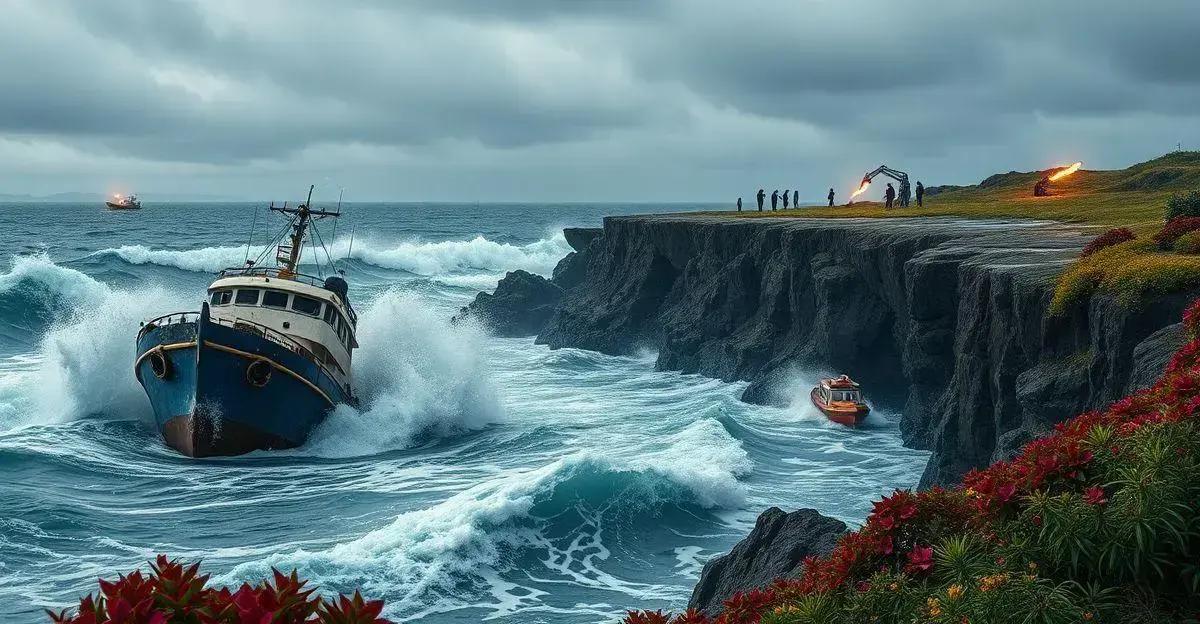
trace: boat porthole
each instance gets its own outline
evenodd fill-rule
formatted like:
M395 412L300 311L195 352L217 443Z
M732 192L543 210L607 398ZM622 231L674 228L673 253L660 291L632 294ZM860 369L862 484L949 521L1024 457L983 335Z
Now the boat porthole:
M271 364L265 360L259 359L249 363L246 372L246 377L249 384L259 388L264 387L269 381L273 372Z
M171 366L170 362L165 356L161 349L157 349L150 352L148 357L152 372L156 378L163 380L167 379L171 373Z

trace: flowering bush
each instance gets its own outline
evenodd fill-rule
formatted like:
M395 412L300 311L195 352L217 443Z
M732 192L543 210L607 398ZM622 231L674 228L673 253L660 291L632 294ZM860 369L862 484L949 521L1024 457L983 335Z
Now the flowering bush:
M888 622L989 623L1020 622L1200 622L1200 480L1193 477L1200 469L1200 308L1199 299L1184 314L1188 341L1174 356L1163 376L1151 387L1131 394L1103 411L1085 413L1056 426L1052 433L1028 443L1017 457L968 473L959 487L918 492L897 491L877 502L860 530L845 534L828 557L807 559L799 578L779 579L769 588L733 597L715 620L693 612L673 617L663 613L632 612L624 619L627 624L771 624Z
M1171 250L1177 239L1185 234L1196 230L1200 230L1200 217L1177 217L1167 222L1164 226L1153 238L1161 250Z
M342 596L328 601L312 595L316 589L305 589L306 581L300 580L294 570L289 576L273 570L273 579L252 587L246 583L235 591L207 587L208 575L199 575L199 563L186 566L161 554L151 565L151 573L144 576L140 570L121 576L114 582L99 580L100 591L95 599L91 594L82 599L75 614L48 612L54 624L390 624L389 620L380 617L383 601L366 601L356 592L353 597Z
M1183 216L1190 217L1200 217L1200 191L1194 190L1185 195L1173 194L1166 204L1166 220L1169 221L1175 218Z
M1108 230L1087 244L1081 252L1082 257L1089 256L1099 250L1132 240L1136 239L1136 235L1128 228L1122 227Z

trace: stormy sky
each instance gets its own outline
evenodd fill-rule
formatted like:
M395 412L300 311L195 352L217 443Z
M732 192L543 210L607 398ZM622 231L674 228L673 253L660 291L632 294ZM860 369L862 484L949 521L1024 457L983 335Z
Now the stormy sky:
M1200 148L1200 5L1196 0L971 0L736 0L463 0L357 1L0 0L0 193L135 190L163 195L211 194L255 199L292 198L309 183L345 187L348 199L462 201L727 201L765 189L799 188L803 198L822 198L830 185L844 195L865 171L885 162L929 184L972 183L995 171L1040 169L1081 159L1091 168L1122 167L1176 148Z

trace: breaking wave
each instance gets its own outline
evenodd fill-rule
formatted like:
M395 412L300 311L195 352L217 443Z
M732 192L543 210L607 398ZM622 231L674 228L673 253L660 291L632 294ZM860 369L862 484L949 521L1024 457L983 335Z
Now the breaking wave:
M359 409L344 405L338 407L314 434L304 451L322 456L343 457L369 454L410 446L423 437L442 437L481 428L500 419L502 412L499 399L480 356L484 334L465 324L452 325L413 297L389 290L369 304L359 317L358 340L362 346L355 354L355 386L363 403Z
M481 236L468 240L401 242L397 244L386 244L368 240L356 240L351 251L348 239L339 239L330 246L330 255L335 258L345 257L348 250L353 259L383 268L400 270L424 276L433 276L480 271L500 272L521 269L548 276L557 262L571 250L560 231L547 238L523 245L495 242ZM92 256L115 256L131 264L152 264L199 272L214 272L224 268L241 265L247 254L246 246L221 246L182 250L156 249L140 245L127 245L93 252ZM314 260L310 249L306 250L302 263ZM252 247L249 254L252 258L262 251L262 247Z
M646 597L671 598L681 590L678 586L637 583L605 573L600 567L611 551L605 540L621 542L621 531L645 532L666 524L680 525L706 515L705 509L739 506L743 496L736 477L750 470L745 452L714 420L701 420L681 432L681 438L665 450L636 461L610 459L595 452L579 452L532 470L514 471L461 492L432 507L401 514L389 525L323 551L299 550L240 565L225 580L256 579L273 567L284 569L297 568L326 587L360 587L374 595L388 596L388 612L408 615L473 607L505 614L529 606L546 592L499 579L510 568L524 569L531 579L548 577L576 585ZM702 439L724 451L695 457L696 447L686 446Z

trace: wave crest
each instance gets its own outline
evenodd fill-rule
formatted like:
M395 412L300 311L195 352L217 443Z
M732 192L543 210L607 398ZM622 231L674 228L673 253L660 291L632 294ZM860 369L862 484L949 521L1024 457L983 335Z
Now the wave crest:
M430 242L408 241L390 245L368 240L357 240L350 251L348 239L340 239L329 246L330 255L335 258L345 257L348 250L353 259L383 268L400 270L424 276L433 276L482 271L498 272L520 269L549 276L558 261L572 250L560 231L547 238L523 245L491 241L481 235L469 240L457 240ZM115 256L128 263L137 265L152 264L199 272L213 272L233 266L240 266L246 256L246 246L221 246L182 250L154 249L139 244L95 251L91 256ZM314 262L312 249L307 247L301 263ZM262 252L263 247L250 247L250 258Z

